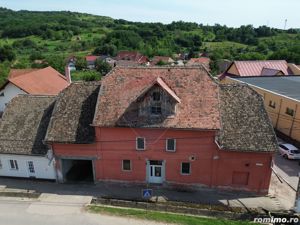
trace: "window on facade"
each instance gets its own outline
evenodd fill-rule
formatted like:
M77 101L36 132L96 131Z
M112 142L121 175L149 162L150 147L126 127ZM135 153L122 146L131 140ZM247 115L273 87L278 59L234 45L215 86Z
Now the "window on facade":
M161 95L160 97L160 92L153 92L152 97L154 102L155 101L160 101Z
M18 165L17 160L9 160L10 164L10 168L13 170L18 170Z
M287 107L286 110L286 114L292 116L294 116L294 110L290 108Z
M28 161L28 169L30 173L35 173L34 165L32 161Z
M2 169L2 162L0 158L0 169Z
M151 109L151 114L158 115L160 115L162 113L161 106L160 104L156 104L152 106Z
M276 103L274 101L270 100L269 103L269 107L274 108L276 108Z
M130 171L131 169L131 161L129 160L123 160L122 165L122 169L125 171Z
M2 92L1 94L0 92L0 97L4 97L4 92Z
M176 139L166 139L166 150L169 151L175 151L176 149Z
M181 167L181 174L187 175L190 174L190 163L188 162L182 162Z
M136 149L139 150L145 150L145 138L141 137L137 137L139 138L136 138Z

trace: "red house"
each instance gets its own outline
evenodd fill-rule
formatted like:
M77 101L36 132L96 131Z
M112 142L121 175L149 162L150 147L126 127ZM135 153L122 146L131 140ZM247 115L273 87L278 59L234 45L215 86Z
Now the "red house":
M162 183L166 185L188 185L240 189L264 193L268 190L271 172L271 164L273 152L277 149L276 138L263 105L262 99L255 91L244 85L220 85L214 81L203 67L180 68L154 67L145 68L137 67L128 68L117 67L99 83L74 83L62 92L56 103L46 138L46 142L51 145L56 157L58 176L58 181L79 180L87 180L96 181L101 180L135 182L142 183Z

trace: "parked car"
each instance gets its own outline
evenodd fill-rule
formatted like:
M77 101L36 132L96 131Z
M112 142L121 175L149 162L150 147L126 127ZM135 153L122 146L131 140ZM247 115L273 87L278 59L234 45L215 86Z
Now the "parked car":
M283 144L279 144L279 151L281 155L285 158L290 159L300 159L300 152L298 148L291 144L285 143Z

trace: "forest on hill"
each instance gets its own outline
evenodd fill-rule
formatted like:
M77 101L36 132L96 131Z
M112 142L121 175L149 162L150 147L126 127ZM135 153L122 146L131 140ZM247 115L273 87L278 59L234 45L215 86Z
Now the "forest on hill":
M15 11L0 7L0 84L5 79L10 68L17 68L40 67L35 61L45 61L58 70L63 72L66 58L70 56L82 57L88 54L107 54L114 56L120 50L137 50L151 58L156 55L169 56L180 53L187 53L191 56L197 56L199 52L207 54L212 60L211 68L214 73L218 73L217 63L219 59L238 60L284 59L289 62L300 64L300 29L283 30L262 26L256 28L251 25L247 25L235 28L217 24L211 26L197 23L179 21L168 24L132 22L119 19L65 11L55 12Z

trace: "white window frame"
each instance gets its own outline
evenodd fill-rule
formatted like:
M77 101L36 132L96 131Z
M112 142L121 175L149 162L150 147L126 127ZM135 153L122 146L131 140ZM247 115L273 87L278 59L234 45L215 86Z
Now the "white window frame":
M136 150L145 150L146 148L146 138L144 137L136 137ZM144 148L138 148L138 139L143 139L144 143Z
M29 173L34 174L35 173L35 169L34 162L32 161L27 161L27 164ZM33 172L30 171L30 164L32 164L32 166Z
M19 170L19 168L17 160L11 159L9 161L9 166L11 170ZM12 166L11 162L13 162L14 168L12 168Z
M174 138L167 138L166 141L166 151L171 152L176 152L176 139ZM168 149L168 141L170 140L174 140L174 150L172 150Z
M191 173L191 163L189 162L181 162L181 166L180 171L181 175L190 175ZM182 164L184 163L188 163L189 165L189 173L183 173L182 170Z
M131 160L127 159L123 159L122 162L122 171L127 172L133 171L132 170L132 164ZM130 169L129 170L125 170L124 167L124 161L127 160L128 160L130 164Z

